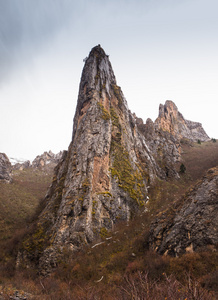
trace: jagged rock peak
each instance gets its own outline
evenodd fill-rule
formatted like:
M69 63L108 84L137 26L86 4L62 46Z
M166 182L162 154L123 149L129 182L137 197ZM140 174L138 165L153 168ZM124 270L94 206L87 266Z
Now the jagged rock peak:
M89 56L85 60L85 64L83 69L80 83L78 100L77 105L74 121L73 138L78 124L79 116L81 116L87 108L91 100L97 100L98 94L102 95L103 90L107 95L111 96L111 87L116 87L116 81L114 73L111 64L109 60L109 56L105 54L105 52L99 45L91 49Z
M82 74L76 111L74 119L74 125L72 141L67 152L64 153L60 162L55 169L53 181L45 199L45 208L39 217L38 231L42 232L46 238L42 246L42 251L37 259L41 269L46 273L57 260L62 247L64 246L73 251L97 238L111 229L118 220L128 221L133 215L143 209L147 201L147 187L157 176L159 169L143 135L138 130L134 118L128 109L127 104L120 87L116 83L115 77L108 57L100 46L93 48L85 62ZM32 260L35 254L26 249L27 256Z
M197 122L190 121L185 119L181 113L179 112L177 107L173 101L169 100L167 100L164 105L160 104L159 109L159 115L155 122L155 126L160 129L161 129L170 133L176 138L179 140L183 138L186 138L190 140L195 142L199 140L202 141L207 141L210 139L204 130L201 123Z

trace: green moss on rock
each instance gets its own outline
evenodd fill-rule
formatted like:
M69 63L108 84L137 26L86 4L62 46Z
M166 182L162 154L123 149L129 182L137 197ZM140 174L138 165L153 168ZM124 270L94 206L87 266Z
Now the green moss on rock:
M99 101L97 104L101 112L101 118L105 120L110 120L111 118L110 114Z
M130 159L129 154L124 145L122 145L122 136L121 125L118 117L116 113L114 108L111 108L111 112L112 124L115 130L116 134L112 135L111 148L112 162L112 166L110 169L112 177L116 177L118 181L119 187L126 191L132 199L136 201L140 206L144 205L144 200L146 196L145 191L144 179L143 176L142 171L137 165L135 170L131 163Z

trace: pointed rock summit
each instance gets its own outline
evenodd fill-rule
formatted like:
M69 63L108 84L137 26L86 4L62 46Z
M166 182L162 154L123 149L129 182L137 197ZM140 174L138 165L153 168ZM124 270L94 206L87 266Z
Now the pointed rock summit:
M129 220L131 216L145 206L147 199L147 187L160 171L143 137L140 133L135 123L135 119L130 112L122 92L116 81L109 58L99 44L92 49L86 61L82 74L76 111L74 121L72 141L67 152L64 152L61 162L57 165L52 184L48 192L44 203L45 207L39 218L35 235L28 238L24 243L25 255L30 261L34 260L40 265L40 269L47 273L55 264L64 246L75 252L82 245L92 242L95 238L113 228L114 224L120 220ZM32 251L36 244L38 251ZM35 241L33 236L37 237Z

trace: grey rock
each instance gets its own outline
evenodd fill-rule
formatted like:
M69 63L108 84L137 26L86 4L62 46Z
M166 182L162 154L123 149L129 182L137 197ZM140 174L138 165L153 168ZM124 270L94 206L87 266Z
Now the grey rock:
M167 211L160 214L151 226L150 233L150 247L161 254L167 254L175 256L188 252L196 251L202 247L209 247L207 246L215 247L218 242L218 166L209 170L202 180L195 185L184 197Z
M147 144L145 139L136 126L135 119L129 110L121 89L117 86L115 77L108 57L99 45L92 49L86 61L82 74L76 111L74 121L72 141L68 150L64 153L55 170L52 184L45 198L45 208L39 217L38 231L43 230L44 243L42 253L28 251L22 256L37 261L40 269L43 274L49 273L56 264L59 254L66 248L74 252L83 245L90 243L100 235L102 231L111 230L116 222L120 220L127 220L145 206L147 199L147 185L154 181L160 170Z
M30 161L28 160L26 161L25 161L22 163L17 163L12 166L13 170L21 170L28 169L31 165Z
M61 158L63 153L63 151L58 152L60 153L55 154L50 150L49 152L45 152L41 155L38 155L32 162L31 166L32 168L36 168L45 169L46 167L50 167L54 168L57 164Z
M6 154L2 153L0 153L0 181L3 181L9 183L12 181L12 173L11 175L12 170L12 166Z

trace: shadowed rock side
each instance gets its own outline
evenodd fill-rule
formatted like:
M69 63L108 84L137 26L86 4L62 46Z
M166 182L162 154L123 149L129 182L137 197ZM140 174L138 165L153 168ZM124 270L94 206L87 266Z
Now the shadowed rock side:
M54 266L64 246L73 251L77 250L81 245L89 243L103 233L111 229L118 220L127 220L144 206L147 200L147 185L153 182L154 178L162 172L160 168L156 163L146 143L145 138L139 131L134 118L128 109L126 101L120 88L117 84L109 59L101 47L97 46L92 49L86 62L82 73L77 106L75 115L72 141L67 152L63 152L63 156L55 171L53 181L45 200L45 208L40 216L35 234L25 240L23 244L25 252L19 254L18 263L22 261L22 256L39 264L41 270L46 273Z
M209 170L202 180L195 185L180 201L176 203L168 210L159 214L157 218L151 226L150 233L150 242L151 248L162 254L168 254L174 256L188 252L195 251L202 247L211 245L213 248L218 242L218 193L218 166Z
M9 183L12 181L11 173L12 171L12 167L10 162L6 154L2 153L0 153L0 180Z
M145 138L147 144L156 162L159 166L161 170L159 173L159 177L163 179L172 178L179 178L178 171L178 166L181 158L180 151L181 150L180 141L173 135L169 132L157 127L151 119L147 119L146 124L144 124L142 119L136 117L136 123L138 128L141 133Z
M159 115L155 122L156 127L172 134L175 138L179 140L182 138L186 138L194 142L198 141L198 140L202 141L206 141L210 140L210 139L204 130L201 123L185 120L183 116L178 110L177 106L171 101L167 100L164 105L160 104L159 109Z

